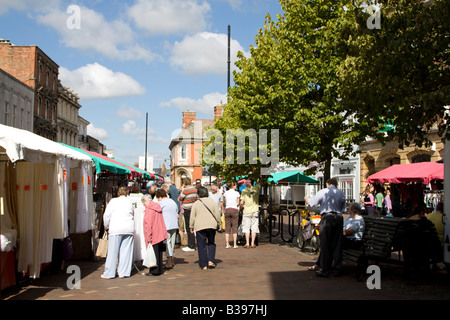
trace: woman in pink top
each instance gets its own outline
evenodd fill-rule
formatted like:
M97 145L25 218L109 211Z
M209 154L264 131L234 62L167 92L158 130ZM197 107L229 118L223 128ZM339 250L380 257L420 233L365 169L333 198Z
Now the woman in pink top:
M163 272L163 264L164 240L168 239L168 234L166 228L162 212L161 206L157 202L151 201L151 197L145 197L148 195L144 195L142 201L145 207L146 207L144 216L143 227L145 242L148 245L152 245L154 250L157 262L157 266L149 268L149 273L145 275L154 276L161 275Z
M375 204L373 193L374 187L372 186L367 186L365 191L364 200L364 205L368 216L370 217L374 217L375 215L374 202Z

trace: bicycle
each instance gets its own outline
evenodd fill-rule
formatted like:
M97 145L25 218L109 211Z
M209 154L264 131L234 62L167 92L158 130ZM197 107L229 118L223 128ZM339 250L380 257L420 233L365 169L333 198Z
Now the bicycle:
M320 249L319 226L321 216L312 211L308 209L298 209L299 217L299 226L297 235L294 238L294 243L303 251L308 243L312 253L318 253Z

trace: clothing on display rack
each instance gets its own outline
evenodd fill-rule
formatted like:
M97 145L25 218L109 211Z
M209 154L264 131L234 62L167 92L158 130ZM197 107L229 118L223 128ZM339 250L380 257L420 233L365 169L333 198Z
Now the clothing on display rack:
M432 209L435 211L438 203L444 201L444 195L443 191L437 190L426 190L424 193L424 202L427 208Z

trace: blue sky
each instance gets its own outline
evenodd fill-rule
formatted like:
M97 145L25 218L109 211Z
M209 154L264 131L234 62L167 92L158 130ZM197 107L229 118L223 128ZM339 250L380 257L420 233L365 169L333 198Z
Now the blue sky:
M80 115L91 122L88 133L97 138L109 148L114 149L116 159L132 164L138 161L138 157L145 154L145 113L149 113L148 153L154 157L154 167L159 167L166 158L167 164L170 152L168 148L172 134L181 127L182 111L189 109L197 112L198 119L213 119L213 106L225 102L227 81L227 26L231 25L231 49L233 62L237 51L241 51L248 56L250 46L254 44L259 28L263 27L267 12L275 19L277 13L282 13L278 0L96 0L92 1L38 0L0 0L0 38L6 39L17 45L37 45L60 66L60 79L64 85L69 87L80 95Z

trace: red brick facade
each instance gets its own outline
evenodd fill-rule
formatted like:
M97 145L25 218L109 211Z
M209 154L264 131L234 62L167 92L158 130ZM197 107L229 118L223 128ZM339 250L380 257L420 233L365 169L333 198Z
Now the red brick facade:
M59 66L40 49L36 46L20 46L12 45L8 40L0 40L0 68L13 76L32 88L35 94L34 101L34 133L49 139L55 141L57 136L57 131L56 126L57 120L58 80Z
M214 120L210 119L200 120L202 119L196 119L196 112L188 111L183 112L182 127L186 132L189 137L189 139L178 137L172 140L169 148L171 151L171 177L177 186L177 187L181 187L182 177L186 177L191 178L192 182L203 177L203 169L201 161L201 151L203 142L205 138L204 131L213 127L214 123L222 114L222 107L216 106L214 109Z

